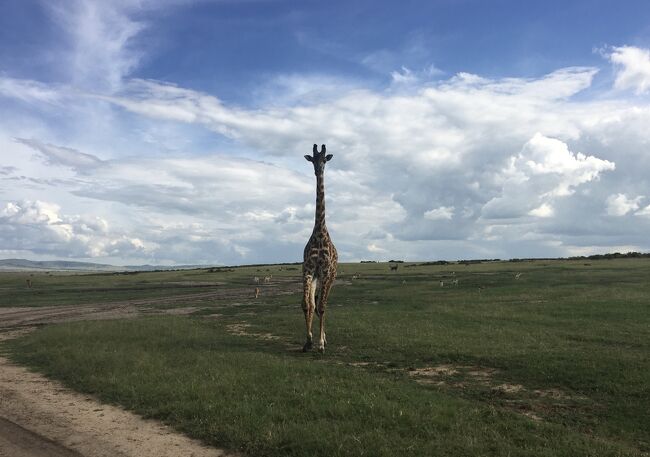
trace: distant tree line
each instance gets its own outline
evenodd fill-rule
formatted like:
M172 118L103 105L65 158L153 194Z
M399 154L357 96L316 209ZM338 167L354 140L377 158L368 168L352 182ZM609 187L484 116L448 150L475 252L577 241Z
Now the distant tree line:
M630 251L631 252L624 253L614 252L616 253L599 254L587 256L579 256L569 257L569 260L586 260L584 259L593 260L606 260L624 258L650 258L650 253L645 253Z

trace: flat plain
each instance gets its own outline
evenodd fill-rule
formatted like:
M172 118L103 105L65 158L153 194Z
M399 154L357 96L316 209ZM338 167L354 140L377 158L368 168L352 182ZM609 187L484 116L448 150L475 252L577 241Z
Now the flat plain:
M39 325L36 331L3 342L0 349L8 357L74 389L163 422L210 445L258 456L430 455L507 456L650 456L650 259L615 259L611 260L548 260L462 264L403 263L393 272L386 263L341 264L326 316L328 344L325 354L300 352L304 339L304 321L301 309L300 265L279 265L120 274L0 273L0 314L5 326Z

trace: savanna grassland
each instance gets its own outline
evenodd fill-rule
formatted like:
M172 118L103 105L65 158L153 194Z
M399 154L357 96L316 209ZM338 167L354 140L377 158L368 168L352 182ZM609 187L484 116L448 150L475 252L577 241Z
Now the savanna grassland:
M491 262L467 265L401 264L396 272L384 264L341 264L326 317L327 353L301 353L304 336L299 265L121 274L34 274L32 289L25 287L27 273L0 273L0 307L130 303L142 308L184 308L189 315L73 322L44 326L26 336L4 342L1 349L13 359L79 390L167 423L210 444L256 456L370 456L419 455L480 456L650 456L650 262L646 258L590 261ZM260 284L261 296L255 300L253 277L272 276L269 284Z

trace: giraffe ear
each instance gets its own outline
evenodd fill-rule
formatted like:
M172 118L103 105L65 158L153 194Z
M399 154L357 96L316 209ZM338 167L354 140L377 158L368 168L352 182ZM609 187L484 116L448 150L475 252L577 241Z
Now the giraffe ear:
M327 155L326 156L326 161L328 161L332 159L333 158L333 154L329 154Z
M306 155L304 156L307 161L312 162L313 162L312 156L308 155Z

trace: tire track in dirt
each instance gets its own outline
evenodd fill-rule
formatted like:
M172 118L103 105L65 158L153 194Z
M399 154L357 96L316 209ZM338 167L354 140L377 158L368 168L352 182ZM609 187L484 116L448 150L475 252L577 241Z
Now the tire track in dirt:
M59 383L10 362L7 358L0 356L0 456L23 457L57 456L64 457L172 457L181 456L206 457L233 456L238 455L206 446L196 440L191 439L156 421L144 419L117 406L103 404L94 398L71 390ZM0 339L13 338L30 330L24 328L18 331L0 333Z
M64 447L57 443L46 439L6 419L0 418L0 457L83 457L81 454Z
M251 299L253 295L253 287L222 289L214 291L175 295L163 297L136 299L107 302L100 302L71 305L61 305L30 307L0 307L0 330L11 328L83 320L93 320L135 318L143 315L160 314L179 314L172 309L158 309L161 307L181 303L189 304L187 309L194 308L189 306L192 302L208 300L240 300ZM272 296L296 293L300 288L295 284L289 284L289 287L263 286L264 295Z

